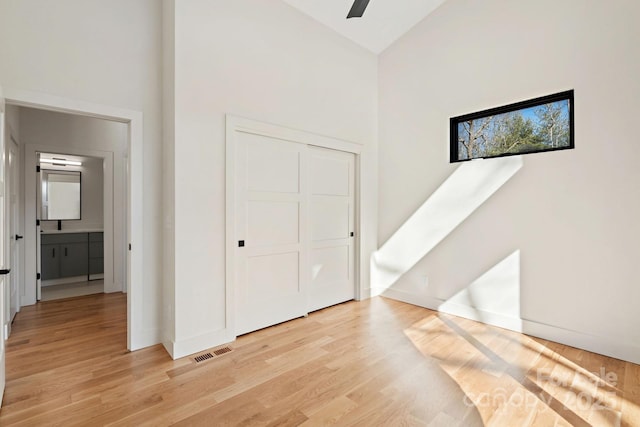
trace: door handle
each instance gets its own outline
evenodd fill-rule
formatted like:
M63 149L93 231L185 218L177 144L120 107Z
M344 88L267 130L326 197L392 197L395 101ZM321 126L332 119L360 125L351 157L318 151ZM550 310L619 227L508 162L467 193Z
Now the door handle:
M15 240L18 240L23 238L23 236L16 234L15 236Z
M10 269L0 269L0 275L6 275L10 273Z

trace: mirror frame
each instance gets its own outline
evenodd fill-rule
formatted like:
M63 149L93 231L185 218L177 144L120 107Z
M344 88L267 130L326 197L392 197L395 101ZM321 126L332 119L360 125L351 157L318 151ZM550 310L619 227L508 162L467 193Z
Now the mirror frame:
M78 174L80 190L79 193L79 214L78 218L41 218L42 221L77 221L82 220L82 171L77 171L54 169L48 169L40 168L41 176L41 181L40 200L38 201L40 205L41 216L43 216L44 209L43 200L43 195L42 188L47 181L47 197L48 195L48 180L45 180L45 173L74 174ZM47 206L47 216L49 211Z

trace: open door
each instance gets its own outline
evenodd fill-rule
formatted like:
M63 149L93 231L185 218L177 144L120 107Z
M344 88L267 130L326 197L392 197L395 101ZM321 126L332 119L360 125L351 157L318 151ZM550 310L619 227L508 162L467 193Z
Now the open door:
M37 182L36 191L36 252L36 302L41 300L42 287L41 272L41 218L42 216L41 211L42 209L40 201L42 200L42 176L39 166L36 167L36 184ZM40 164L40 153L36 153L36 165L41 165Z
M23 237L21 227L19 199L20 191L20 170L19 163L20 150L17 142L15 138L11 133L11 129L7 126L7 137L5 138L6 152L7 181L6 185L7 189L7 218L9 226L10 262L11 272L9 278L6 307L8 308L8 336L10 336L11 330L11 325L16 315L20 308L20 292L19 285L21 272L19 266L20 265L21 247Z
M18 248L21 237L19 229L19 215L18 188L19 170L17 161L19 153L19 149L8 123L5 123L4 141L6 150L4 163L5 171L5 193L4 198L5 204L6 240L4 265L11 270L10 274L4 277L5 295L5 316L3 320L4 324L5 339L8 339L11 333L11 324L19 308L18 272L19 254Z
M6 253L9 246L7 233L8 231L5 219L5 211L6 207L5 198L5 156L0 154L0 319L5 319L5 296L7 283L6 276L10 271L6 262ZM0 407L5 387L5 342L6 336L4 327L2 327L0 333ZM2 89L0 86L0 153L5 154L5 135L6 131L5 116L5 105L4 98L2 94Z

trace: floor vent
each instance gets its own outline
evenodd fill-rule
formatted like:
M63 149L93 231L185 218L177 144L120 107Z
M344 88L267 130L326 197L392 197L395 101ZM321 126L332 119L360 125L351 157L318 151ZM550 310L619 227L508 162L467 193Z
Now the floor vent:
M217 356L227 353L232 351L232 349L228 347L224 347L214 351L213 353Z
M198 363L205 361L214 357L210 352L206 352L208 353L205 353L195 357L194 360Z
M223 347L212 351L201 354L192 358L197 363L199 363L207 361L212 359L216 356L219 356L232 351L232 348L228 347Z

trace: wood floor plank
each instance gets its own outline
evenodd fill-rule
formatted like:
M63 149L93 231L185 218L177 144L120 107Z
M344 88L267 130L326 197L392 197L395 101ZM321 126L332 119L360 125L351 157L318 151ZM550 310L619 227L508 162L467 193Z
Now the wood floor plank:
M0 425L129 426L235 426L356 425L455 426L640 425L640 366L633 364L380 297L362 302L350 302L314 312L308 316L245 335L230 344L232 351L198 364L190 357L173 361L160 344L133 353L126 350L126 294L101 294L43 303L24 308L17 316L6 349L7 384L0 419Z

